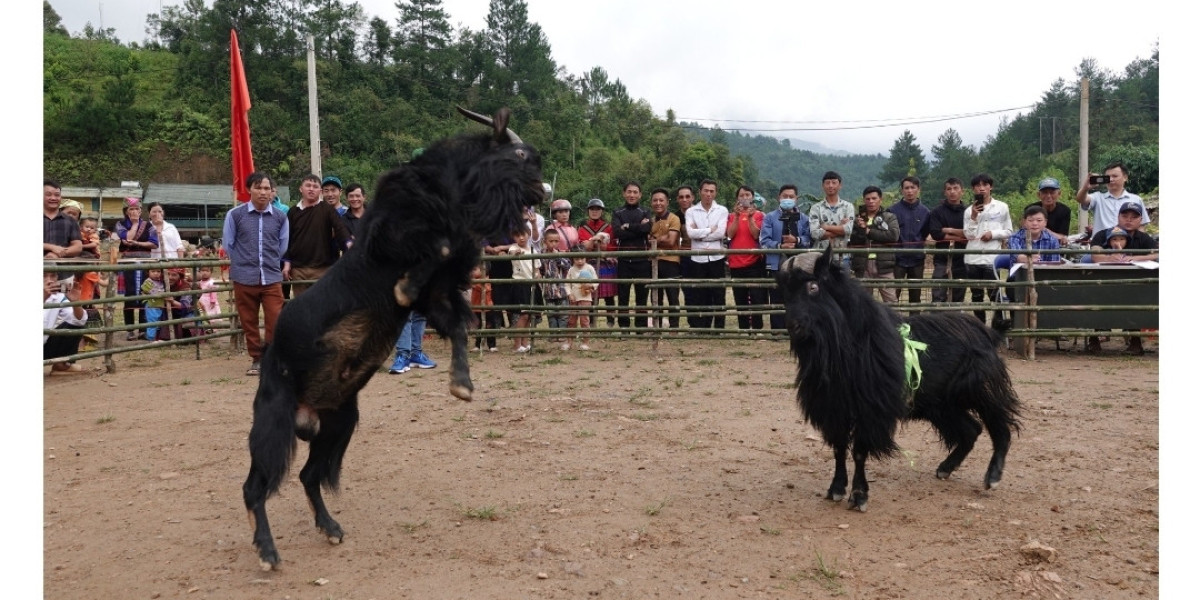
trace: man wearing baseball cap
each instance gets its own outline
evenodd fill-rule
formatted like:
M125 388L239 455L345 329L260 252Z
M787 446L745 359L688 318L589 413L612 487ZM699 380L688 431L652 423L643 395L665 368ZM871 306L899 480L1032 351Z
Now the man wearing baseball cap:
M1090 243L1092 250L1108 250L1112 249L1109 242L1115 229L1123 230L1127 238L1124 250L1158 250L1158 242L1151 236L1140 230L1143 206L1132 202L1126 202L1120 206L1118 214L1118 224L1105 230L1097 230ZM1099 263L1149 261L1158 261L1158 252L1147 254L1118 255L1108 254L1090 254L1092 262Z
M1038 192L1039 202L1030 204L1027 208L1034 206L1041 206L1046 212L1047 221L1045 229L1057 238L1060 244L1065 246L1070 233L1071 211L1066 205L1059 203L1061 188L1059 181L1054 178L1048 177L1041 180L1038 185Z
M1118 225L1105 230L1097 230L1091 241L1092 250L1158 250L1158 243L1154 238L1140 230L1143 207L1139 204L1132 202L1125 202L1118 208ZM1158 261L1158 252L1148 254L1129 254L1097 253L1090 255L1091 261L1097 263L1127 263L1141 261ZM1130 336L1125 350L1127 354L1140 355L1144 353L1140 337ZM1086 350L1090 353L1099 353L1101 349L1099 337L1089 336L1086 341ZM1123 235L1126 240L1122 248L1119 243L1114 244L1114 240L1120 240Z
M1128 170L1122 162L1117 161L1105 166L1103 173L1108 179L1105 185L1107 189L1103 192L1099 191L1088 193L1091 186L1090 179L1099 175L1092 173L1082 180L1076 198L1080 207L1094 214L1093 231L1098 232L1107 230L1117 225L1117 209L1128 203L1134 203L1140 208L1141 220L1139 227L1150 222L1149 218L1141 198L1125 189L1125 184L1128 179Z
M346 211L348 207L344 206L341 202L342 186L342 182L338 176L325 176L321 183L321 193L323 200L335 208L339 216L343 215Z

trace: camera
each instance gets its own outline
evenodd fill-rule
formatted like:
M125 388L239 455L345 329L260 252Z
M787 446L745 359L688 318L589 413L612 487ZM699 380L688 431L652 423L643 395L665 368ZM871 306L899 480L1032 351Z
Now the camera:
M799 213L792 211L783 211L780 216L780 220L783 226L783 233L795 237L800 237L798 230Z
M1107 175L1094 175L1089 177L1089 185L1103 185L1107 184L1111 182L1111 176Z
M975 193L974 196L974 201L975 205L979 206L983 206L986 196L981 193Z

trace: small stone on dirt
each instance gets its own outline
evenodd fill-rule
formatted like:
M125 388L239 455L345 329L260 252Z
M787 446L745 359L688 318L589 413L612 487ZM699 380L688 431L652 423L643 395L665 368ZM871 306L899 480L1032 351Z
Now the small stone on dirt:
M1057 557L1057 550L1051 547L1041 544L1035 540L1021 547L1021 553L1027 557L1035 559L1044 562L1051 563L1055 561Z

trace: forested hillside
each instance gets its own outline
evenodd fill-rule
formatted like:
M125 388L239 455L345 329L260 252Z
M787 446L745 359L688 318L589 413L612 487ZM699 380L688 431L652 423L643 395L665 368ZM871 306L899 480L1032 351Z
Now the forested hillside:
M277 2L269 0L188 0L147 18L148 42L122 44L110 30L87 30L71 38L49 2L44 2L44 171L68 185L111 185L121 180L225 183L229 177L229 48L231 28L237 30L253 105L250 116L256 165L292 186L310 168L305 34L315 35L323 170L370 186L378 174L433 140L469 127L453 108L457 103L487 114L504 105L514 109L514 127L543 153L546 179L556 183L556 194L579 204L596 195L615 207L623 181L635 179L647 186L673 186L709 177L719 181L726 202L738 184L748 183L770 199L781 183L795 182L807 193L819 193L819 175L830 168L842 172L849 191L875 182L892 188L910 170L933 182L986 169L997 178L997 192L1020 192L1046 168L1073 174L1078 126L1077 89L1056 81L1029 115L1015 117L979 148L966 146L948 129L927 160L913 140L901 136L890 156L831 156L799 150L773 138L682 126L671 111L657 119L651 106L600 65L577 75L557 66L544 31L529 19L523 0L491 0L485 29L454 29L439 0L398 0L394 15L366 15L358 4L332 0ZM1133 190L1157 187L1158 48L1150 58L1129 65L1121 76L1107 73L1085 59L1079 73L1092 78L1093 158L1119 156L1136 161ZM1055 135L1046 136L1046 120L1052 121Z

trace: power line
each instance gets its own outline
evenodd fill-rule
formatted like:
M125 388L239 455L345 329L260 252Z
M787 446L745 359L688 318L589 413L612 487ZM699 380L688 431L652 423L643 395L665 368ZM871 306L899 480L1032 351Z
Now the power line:
M827 121L748 121L732 119L705 119L677 118L678 121L691 120L704 120L720 122L783 123L812 123L825 124L848 123L865 123L861 125L851 125L820 127L754 128L730 127L723 127L721 130L747 132L788 132L811 131L835 131L869 129L892 127L932 123L963 119L1033 108L1037 105L1029 105L1019 107L931 117L920 117L904 119L869 120ZM680 124L685 128L710 130L718 127Z
M830 124L853 123L868 123L902 121L917 119L965 118L1031 108L1035 105L1017 107L948 115L937 115L917 117L908 117L877 119L863 119L816 121L792 120L752 120L685 117L677 117L677 120L706 121L723 121L743 123L795 124Z

